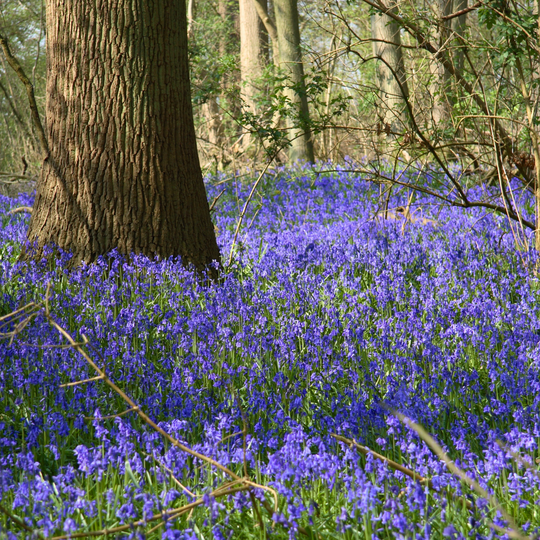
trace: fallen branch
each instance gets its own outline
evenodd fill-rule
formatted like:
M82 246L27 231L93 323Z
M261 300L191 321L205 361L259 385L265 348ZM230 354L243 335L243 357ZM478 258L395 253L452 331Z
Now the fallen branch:
M0 318L1 327L18 319L20 320L15 329L9 333L0 334L0 337L9 337L13 338L40 312L50 325L57 330L97 373L97 377L85 379L79 383L85 383L94 380L102 380L129 406L128 410L118 414L99 418L101 420L118 417L131 412L136 413L143 421L173 445L188 454L217 468L233 479L209 494L215 498L243 491L248 491L252 501L256 498L253 489L260 489L271 493L274 499L274 508L264 498L260 501L271 518L278 511L278 494L273 488L253 482L249 478L245 469L245 476L241 477L212 458L191 449L166 432L142 411L129 396L110 379L106 374L90 357L82 347L89 343L85 335L81 334L84 341L79 343L61 326L51 316L49 308L49 296L51 287L50 282L45 293L44 305L33 302L7 315ZM110 529L104 529L100 531L75 533L54 537L49 540L63 540L69 538L77 538L103 536L123 531L160 519L173 519L203 504L203 497L178 509L171 509L150 518ZM0 509L17 523L17 519L0 506ZM308 533L299 526L299 530L303 535ZM74 387L74 382L68 384Z
M150 522L160 520L169 521L176 518L201 505L204 504L204 499L200 498L193 502L176 509L169 509L145 519L143 519L120 526L115 527L108 529L103 529L98 531L74 533L58 536L54 536L49 540L65 540L79 538L105 536L133 529L137 527L143 526ZM237 482L232 483L228 483L218 488L209 494L212 497L217 498L249 490L249 486L233 487Z
M346 444L351 448L357 449L361 454L366 455L370 454L375 458L387 464L391 468L404 474L412 479L417 481L430 487L430 489L434 489L432 482L428 479L392 460L366 447L359 444L353 439L349 439L340 435L332 433L331 436L337 440Z
M0 506L0 512L1 512L7 516L7 518L14 522L18 527L28 532L32 533L34 532L32 528L30 527L20 519L12 514L6 509L1 505ZM41 534L39 537L42 538Z
M454 463L430 434L422 427L411 419L392 409L387 409L406 425L414 430L418 435L445 464L451 473L460 478L463 482L471 487L475 493L489 502L499 512L509 525L509 529L503 530L512 537L522 540L531 540L531 537L523 535L520 529L517 525L514 519L499 502L496 496L491 494L485 489L475 480L468 475ZM497 529L499 527L492 523L491 526Z
M32 213L32 207L24 206L20 207L18 207L11 210L6 214L9 215L13 215L17 213L21 213L24 212L28 213Z

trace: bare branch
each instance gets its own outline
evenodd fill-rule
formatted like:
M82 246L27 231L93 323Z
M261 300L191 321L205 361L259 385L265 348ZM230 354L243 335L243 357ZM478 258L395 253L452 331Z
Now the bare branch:
M116 418L121 417L131 412L135 412L139 410L139 407L134 407L119 413L105 416L95 417L85 417L86 420L98 421Z
M350 439L334 433L330 435L337 440L346 444L350 447L354 448L364 455L371 454L373 457L386 464L391 468L404 474L414 480L426 485L431 489L435 489L430 479L426 478L396 462L368 448L357 443L354 439Z
M223 189L214 199L212 203L209 208L210 213L214 208L216 204L223 194L225 193L226 189Z
M431 53L455 79L486 115L491 116L491 112L487 103L474 90L472 84L467 81L463 75L456 70L446 51L442 48L435 47L429 40L420 27L396 14L392 9L384 5L381 1L362 0L367 4L391 17L412 35L416 40L421 48ZM513 151L513 140L501 123L497 119L493 119L494 125L504 147L505 155L510 156ZM524 171L520 171L526 178L527 176Z
M459 17L468 13L475 10L483 5L481 2L478 2L472 6L463 9L450 15L442 16L441 19L445 21L453 19Z
M17 517L12 514L6 509L1 505L0 506L0 511L4 514L20 528L28 532L34 533L33 529L29 527L26 523ZM38 534L39 538L43 538L42 535Z
M33 121L36 129L38 133L38 137L43 151L43 159L47 159L49 155L49 149L47 140L40 117L35 98L33 85L26 75L20 63L13 55L9 47L8 42L6 37L0 35L0 43L9 64L16 73L21 81L25 86L27 93Z
M268 13L265 4L259 0L253 0L257 12L267 31L272 43L274 62L275 66L279 65L279 48L278 41L277 28L275 23Z
M24 213L22 212L28 213L32 213L32 207L24 206L20 207L18 207L11 210L6 214L9 215L13 215L17 213Z
M60 385L60 388L68 387L72 387L80 384L84 384L90 382L103 379L103 376L99 375L98 376L82 380L64 384Z
M272 158L268 160L265 167L254 184L247 198L242 211L238 220L234 235L229 257L228 266L231 264L234 253L234 247L235 247L240 228L251 200L259 184L270 165L277 154L277 152Z

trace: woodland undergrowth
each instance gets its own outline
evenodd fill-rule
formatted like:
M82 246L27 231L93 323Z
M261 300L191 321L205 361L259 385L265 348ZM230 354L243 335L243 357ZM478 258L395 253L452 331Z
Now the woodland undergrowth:
M0 198L0 455L0 537L5 538L262 538L535 538L540 532L540 303L535 254L504 217L479 208L463 211L396 189L389 193L364 179L347 164L268 170L252 194L256 175L208 177L206 183L223 260L228 262L218 283L204 283L178 260L152 261L137 255L128 260L113 252L92 265L69 268L69 254L63 254L54 266L45 262L17 262L28 222L28 213L11 210L32 205L33 194ZM515 192L524 213L533 210L528 194ZM434 173L425 182L439 181Z

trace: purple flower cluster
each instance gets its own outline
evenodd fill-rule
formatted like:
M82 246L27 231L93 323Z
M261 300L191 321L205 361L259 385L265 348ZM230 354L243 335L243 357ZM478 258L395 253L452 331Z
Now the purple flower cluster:
M517 250L507 220L478 209L467 211L435 206L431 200L416 198L415 209L434 222L409 222L382 218L378 190L357 175L335 168L331 173L307 168L270 173L249 209L235 249L234 261L219 283L204 286L176 260L152 261L138 255L127 261L114 252L93 265L67 270L68 254L55 265L16 262L27 222L23 214L6 215L11 207L31 204L31 198L0 198L0 316L41 297L51 282L50 308L55 319L78 338L89 337L88 353L127 394L164 429L188 446L243 474L245 467L253 478L278 492L280 504L272 525L286 536L297 537L299 526L323 533L355 531L372 538L503 537L489 525L498 523L495 510L458 481L412 430L387 411L392 407L425 426L438 440L459 466L488 490L509 503L516 521L531 532L540 526L540 477L535 469L540 437L540 292L531 272L536 254ZM101 381L61 388L62 384L95 376L80 354L67 347L57 332L38 315L14 341L0 341L0 501L29 526L49 536L139 521L204 495L206 511L199 524L217 538L233 536L253 501L243 493L217 500L208 494L225 480L223 475L166 443L132 414L106 420L126 407ZM232 248L236 221L251 187L234 178L223 183L207 180L210 199L226 187L214 217L224 260ZM332 433L351 438L431 479L434 490L423 486L374 458L335 440ZM188 517L161 528L162 538L196 538ZM1 517L0 530L24 537L7 517ZM408 194L395 193L389 206L404 205ZM270 501L269 493L259 489L256 497ZM463 508L464 499L473 501L472 509ZM244 416L249 432L243 438Z

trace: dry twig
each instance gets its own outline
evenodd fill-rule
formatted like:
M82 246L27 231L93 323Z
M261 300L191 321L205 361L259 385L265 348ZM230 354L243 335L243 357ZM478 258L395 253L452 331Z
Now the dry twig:
M18 207L13 209L8 212L7 211L7 215L13 215L17 213L21 213L24 212L28 213L32 213L32 207L24 206L20 207Z
M102 420L118 417L133 411L148 425L174 446L194 457L214 467L223 472L232 479L210 493L212 497L217 498L243 491L247 491L252 499L259 524L262 528L262 517L255 503L257 499L253 491L254 488L269 492L274 497L274 505L273 509L263 498L260 502L271 518L277 510L278 506L278 495L274 489L251 481L247 475L247 468L244 462L246 477L241 477L212 458L191 449L166 432L144 413L126 393L114 383L98 365L94 362L82 347L90 342L85 335L81 334L84 341L79 343L51 316L49 308L50 284L47 289L43 305L32 302L13 312L0 318L0 327L21 319L14 330L0 335L0 337L8 337L12 339L37 315L41 313L50 325L58 331L68 342L71 347L81 354L86 361L98 375L94 377L62 385L62 387L72 386L98 380L102 380L131 407L122 413L98 418ZM50 540L63 540L69 538L77 538L103 536L117 533L141 526L149 522L161 519L172 520L190 511L204 503L204 498L199 499L178 509L170 509L149 518L109 529L104 529L99 531L75 533L54 537ZM33 531L28 526L0 506L0 510L10 518L14 523L28 531ZM244 417L244 428L242 432L245 436L247 431L246 422ZM305 530L299 526L300 533L307 535Z
M499 502L496 496L491 494L485 489L475 480L468 475L453 462L431 435L418 424L402 414L396 411L388 409L405 424L414 430L418 435L445 464L450 471L467 485L471 487L475 493L489 502L499 512L509 525L509 529L502 529L492 523L491 526L498 530L503 530L513 538L521 540L532 540L529 536L523 535L522 531L517 525L514 519Z

